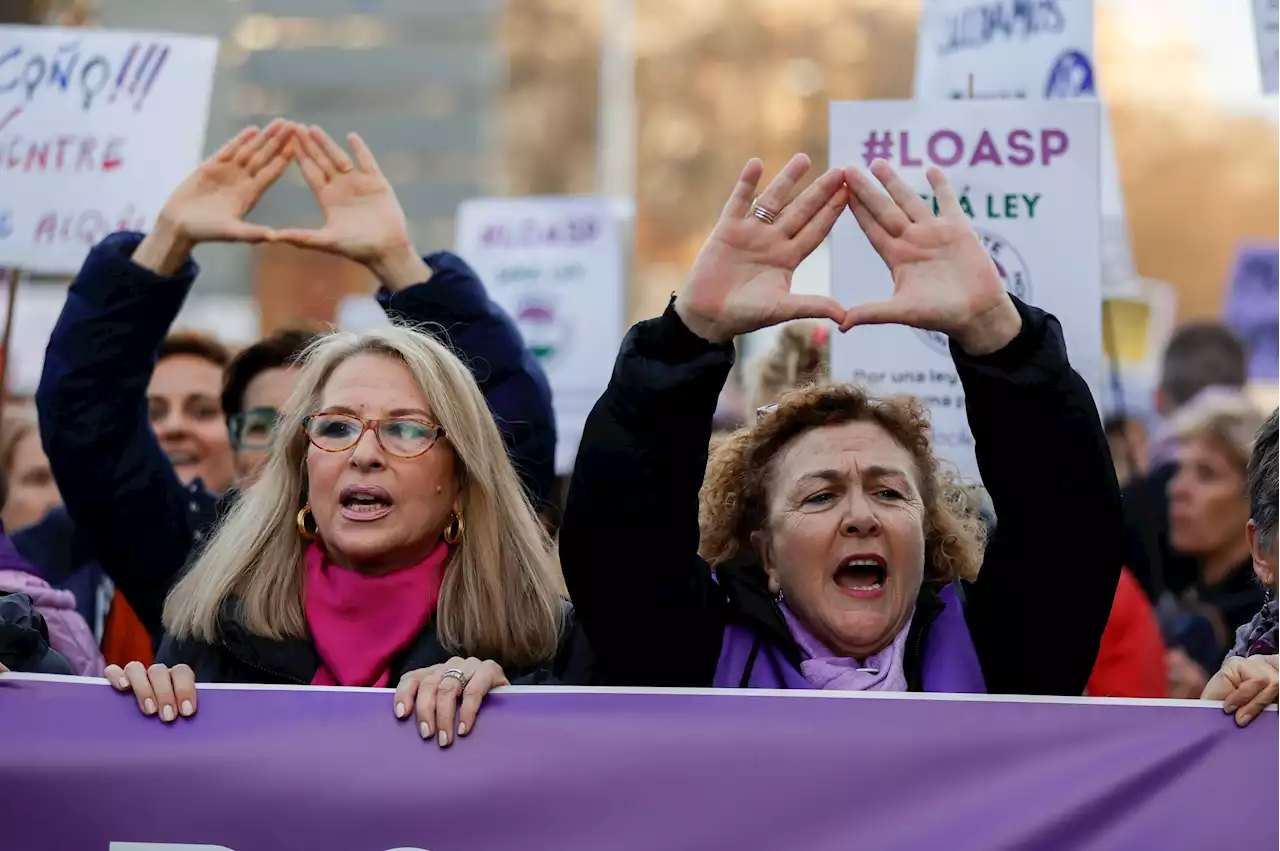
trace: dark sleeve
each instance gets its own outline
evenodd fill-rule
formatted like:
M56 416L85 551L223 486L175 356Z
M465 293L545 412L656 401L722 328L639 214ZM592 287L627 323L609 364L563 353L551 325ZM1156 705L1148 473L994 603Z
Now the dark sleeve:
M721 645L725 615L724 598L699 555L698 497L705 471L715 403L733 362L732 346L713 346L688 331L670 306L662 317L637 324L625 338L610 383L587 418L570 487L560 539L560 560L577 618L595 655L601 682L610 685L663 686L708 686L712 680Z
M189 507L192 495L180 482L154 436L148 419L146 393L159 349L199 270L191 260L173 277L160 276L133 263L130 256L141 241L141 234L121 233L110 236L92 250L72 285L49 343L36 399L42 440L67 510L81 538L151 633L159 633L164 597L194 546Z
M513 320L489 298L479 277L460 257L441 251L423 258L434 272L430 280L394 293L380 292L378 298L386 312L416 325L439 326L458 355L470 368L499 427L514 465L536 508L550 499L555 479L554 463L556 431L549 384L534 355L527 349Z
M1024 323L1020 334L1005 349L985 357L968 357L953 344L951 348L964 389L980 474L995 507L997 525L978 578L968 593L967 618L990 693L1079 695L1084 692L1112 606L1123 561L1124 527L1118 483L1098 411L1086 382L1070 367L1060 324L1054 317L1015 300Z

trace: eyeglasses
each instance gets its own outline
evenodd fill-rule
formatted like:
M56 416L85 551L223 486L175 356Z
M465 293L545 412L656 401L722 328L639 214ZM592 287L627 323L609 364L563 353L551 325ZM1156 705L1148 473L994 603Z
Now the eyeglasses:
M328 452L343 452L357 445L366 431L372 430L380 447L393 456L406 459L416 458L428 452L444 434L444 427L435 424L408 418L377 419L367 420L353 415L337 413L317 413L303 419L303 428L310 443L320 450Z
M279 418L279 412L273 408L258 408L232 415L226 419L233 449L264 449L268 447L272 433Z

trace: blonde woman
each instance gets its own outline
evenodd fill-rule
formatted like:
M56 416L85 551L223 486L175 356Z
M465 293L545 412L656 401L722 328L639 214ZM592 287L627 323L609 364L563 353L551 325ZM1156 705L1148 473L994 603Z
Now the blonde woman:
M1232 646L1234 633L1262 608L1267 586L1258 581L1248 538L1241 533L1251 518L1247 470L1256 435L1265 418L1249 399L1239 392L1212 389L1201 392L1170 421L1170 433L1178 438L1178 470L1169 483L1169 542L1174 552L1195 560L1199 570L1193 583L1181 593L1174 607L1165 601L1170 697L1196 699Z
M560 597L550 545L508 459L499 431L470 372L445 346L426 334L398 326L357 335L337 332L321 337L307 352L295 392L282 413L261 478L243 494L191 568L170 592L164 608L165 639L150 671L137 664L107 668L107 676L121 691L132 690L144 712L169 721L196 713L196 681L395 687L394 713L400 719L415 715L422 736L449 745L459 700L457 735L467 735L487 690L517 678L544 679L552 668L570 611Z

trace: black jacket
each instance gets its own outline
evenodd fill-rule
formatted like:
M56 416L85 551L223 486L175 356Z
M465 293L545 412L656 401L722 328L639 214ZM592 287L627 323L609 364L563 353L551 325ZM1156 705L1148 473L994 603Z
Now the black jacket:
M71 675L76 674L67 659L51 647L47 624L28 594L0 591L0 663L13 672Z
M699 551L698 503L717 397L733 361L733 347L713 345L690 333L670 306L662 317L635 325L624 342L610 385L589 416L581 440L560 539L561 564L581 625L595 652L601 680L611 685L706 686L713 681L726 623L760 621L762 586L749 594L715 582ZM1085 688L1108 617L1121 569L1124 537L1119 489L1097 408L1085 382L1070 367L1059 323L1047 313L1015 301L1024 323L1020 334L1001 352L970 358L953 345L952 352L963 387L981 475L994 503L998 524L977 581L966 588L966 619L991 693L1080 695Z
M312 642L305 638L270 639L251 634L236 616L236 603L230 599L223 602L219 616L218 641L212 644L191 640L182 641L166 634L155 661L168 665L186 664L192 668L197 682L284 684L310 684L319 668L319 658ZM582 635L576 624L572 605L564 604L564 628L556 657L543 666L516 670L504 665L504 673L513 684L538 684L554 682L590 684L592 660ZM455 655L439 644L434 617L401 656L392 662L389 681L393 686L406 672L443 663Z

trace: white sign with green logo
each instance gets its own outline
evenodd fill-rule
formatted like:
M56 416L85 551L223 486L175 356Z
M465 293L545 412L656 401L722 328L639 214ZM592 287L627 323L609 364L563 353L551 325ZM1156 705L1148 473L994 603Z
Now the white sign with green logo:
M529 197L467 200L458 209L456 252L476 270L493 300L515 320L528 347L538 358L551 385L558 435L555 466L561 475L571 471L586 416L608 383L623 333L625 286L617 221L606 199L586 197Z

